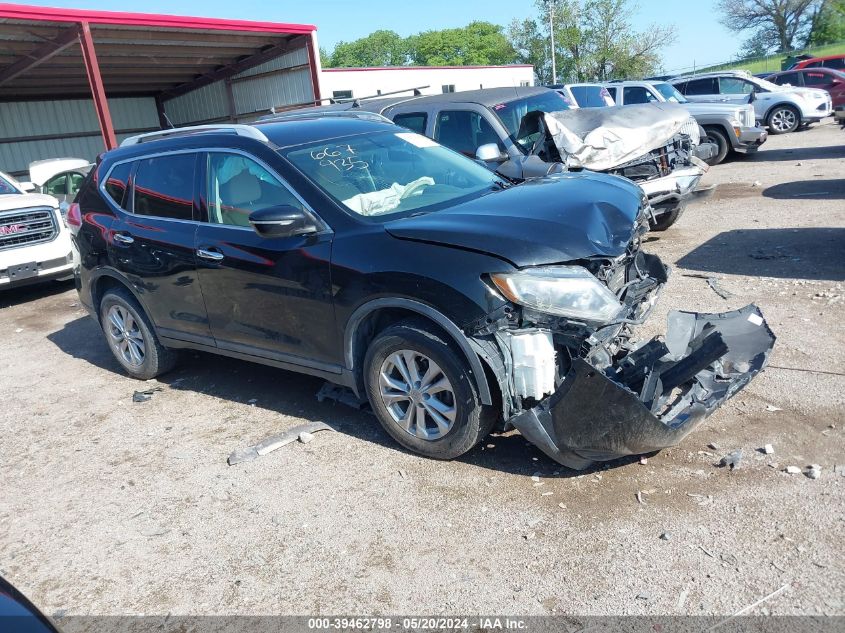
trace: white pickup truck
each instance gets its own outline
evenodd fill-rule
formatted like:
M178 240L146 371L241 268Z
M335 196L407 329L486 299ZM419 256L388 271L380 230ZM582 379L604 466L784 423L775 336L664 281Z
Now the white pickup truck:
M17 181L0 171L0 290L20 285L71 277L74 260L73 249L69 231L60 213L57 199L49 195L34 193L26 193Z

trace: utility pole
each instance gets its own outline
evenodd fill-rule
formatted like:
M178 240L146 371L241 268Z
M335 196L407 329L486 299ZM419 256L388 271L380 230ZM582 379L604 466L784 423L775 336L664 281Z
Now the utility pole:
M556 0L547 0L549 22L551 46L552 81L552 84L557 84L556 63L555 47L553 14L556 4Z

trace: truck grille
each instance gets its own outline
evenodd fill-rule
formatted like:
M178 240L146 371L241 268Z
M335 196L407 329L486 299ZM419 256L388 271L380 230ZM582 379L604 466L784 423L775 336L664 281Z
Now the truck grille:
M745 127L755 127L756 123L755 116L755 112L752 106L748 106L740 110L740 115L739 119L742 126Z
M699 125L693 117L689 117L679 132L688 136L689 136L693 146L696 146L700 144L700 138Z
M4 212L0 212L0 250L5 250L22 246L52 241L59 232L54 211L49 208L29 208Z

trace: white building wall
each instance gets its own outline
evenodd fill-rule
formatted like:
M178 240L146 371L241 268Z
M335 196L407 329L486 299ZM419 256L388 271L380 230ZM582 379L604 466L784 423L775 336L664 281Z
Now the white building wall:
M441 94L444 90L443 86L454 86L454 91L474 90L479 88L514 87L534 84L534 73L532 65L512 65L506 66L415 67L359 68L321 69L321 91L323 98L333 97L336 92L351 91L353 97L357 98L426 86L420 90L424 94Z

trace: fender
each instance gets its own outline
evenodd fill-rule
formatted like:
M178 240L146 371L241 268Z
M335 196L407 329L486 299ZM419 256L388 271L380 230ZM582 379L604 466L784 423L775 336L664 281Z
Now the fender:
M353 371L354 359L353 348L354 336L363 319L376 310L384 308L402 308L417 313L430 319L442 327L453 340L458 345L470 366L470 372L474 376L481 400L484 405L493 405L492 398L487 378L480 360L462 331L454 323L444 315L426 304L410 299L397 297L374 299L360 306L354 311L347 322L344 335L344 356L346 367L349 371Z
M111 268L99 268L91 273L89 287L96 287L100 280L105 277L113 279L126 287L140 305L147 315L151 314L145 301L137 291L133 284L121 273L115 269ZM99 323L100 318L98 305L93 305L92 308L93 314ZM92 295L92 304L94 298Z

